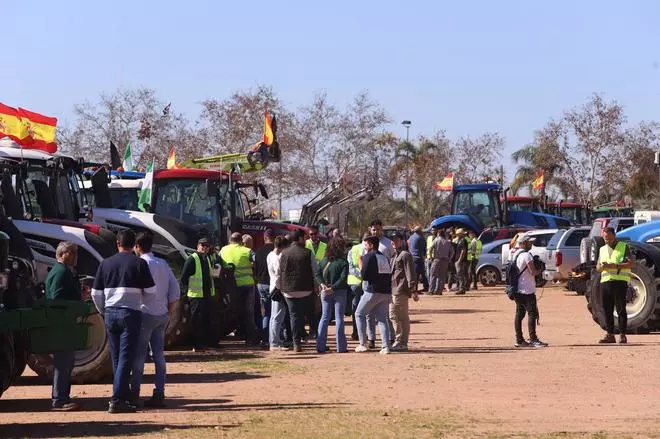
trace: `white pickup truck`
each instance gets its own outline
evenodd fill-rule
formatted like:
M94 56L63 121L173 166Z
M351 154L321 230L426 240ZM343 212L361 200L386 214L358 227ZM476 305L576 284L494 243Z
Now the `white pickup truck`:
M530 252L533 255L538 255L543 262L547 264L548 262L548 255L547 246L550 240L559 229L543 229L541 230L535 230L524 232L527 235L534 238ZM505 266L509 260L511 252L509 243L502 246L502 266ZM537 286L543 286L545 282L540 275L537 280ZM517 241L518 235L513 239Z

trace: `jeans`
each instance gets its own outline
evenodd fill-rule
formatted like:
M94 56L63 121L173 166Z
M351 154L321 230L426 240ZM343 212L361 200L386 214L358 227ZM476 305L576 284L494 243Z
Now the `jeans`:
M426 273L429 284L429 292L433 291L432 288L434 284L435 278L434 280L434 275L432 269L432 260L428 259L425 260L425 265Z
M309 310L312 299L312 294L310 293L309 295L301 298L286 298L286 303L288 307L290 315L291 326L294 344L296 345L300 344L304 334L305 328L305 317Z
M105 325L111 352L114 378L113 383L112 403L118 403L130 401L131 397L130 388L130 375L136 352L140 331L142 315L141 311L124 308L107 307L104 313Z
M393 296L393 300L389 307L389 315L390 319L394 324L394 334L395 342L400 345L405 345L407 346L409 338L410 328L409 305L409 297L405 294Z
M477 283L478 279L477 278L477 274L476 270L479 263L479 259L475 258L473 258L469 263L469 274L468 285L467 283L468 288L468 290L472 284L472 288L476 290L478 288Z
M448 258L439 258L432 261L431 269L432 273L431 283L429 289L429 293L438 293L438 294L443 292L445 282L447 278L450 263Z
M260 325L258 325L262 331L262 340L267 341L269 340L269 327L272 309L272 301L270 297L270 285L264 284L257 284L257 290L259 294L260 300Z
M212 300L209 296L204 298L189 298L193 340L193 347L197 349L202 349L206 347L212 331L210 321L210 315L212 307Z
M269 326L268 328L269 332L269 343L271 347L282 347L284 342L282 335L287 309L286 301L282 300L283 301L271 301L271 310Z
M627 315L626 304L628 283L624 281L609 281L600 284L602 295L604 312L605 316L606 328L608 334L614 334L614 310L616 306L618 317L618 322L620 333L625 335L627 332Z
M514 297L516 305L516 311L514 323L514 327L516 336L516 341L520 342L524 340L522 329L522 322L527 312L528 318L528 328L530 341L533 341L537 339L536 329L537 321L539 316L536 295L534 294L523 294L517 293Z
M255 303L255 294L254 286L250 285L246 286L237 287L238 293L240 312L240 319L239 321L242 328L242 332L245 336L245 340L247 344L251 344L257 342L258 336L258 330L255 323L255 317L254 313Z
M465 260L461 262L456 262L457 289L457 292L464 292L468 289L469 273L468 275L469 267L469 263Z
M382 343L382 347L389 347L391 338L388 319L389 304L393 297L389 294L374 293L364 292L360 300L356 313L356 320L360 344L363 345L366 343L367 331L367 316L372 313L380 328Z
M336 332L336 351L340 353L347 351L347 342L345 334L344 311L345 311L347 296L347 290L346 289L336 290L331 294L321 294L322 314L318 327L316 346L318 352L325 352L328 333L328 328L332 311L334 308Z
M66 404L70 402L71 376L75 361L75 351L64 351L60 352L54 352L53 357L54 373L52 391L52 400L53 404Z
M132 366L131 389L133 399L138 399L140 395L140 389L144 371L145 359L149 345L150 345L155 367L155 392L164 396L164 391L166 375L166 363L164 355L164 341L165 331L168 321L168 314L157 316L143 313L140 334L138 341L135 358Z

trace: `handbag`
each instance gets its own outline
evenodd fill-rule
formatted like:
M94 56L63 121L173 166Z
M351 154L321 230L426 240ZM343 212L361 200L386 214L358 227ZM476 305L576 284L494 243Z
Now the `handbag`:
M278 302L283 301L284 299L284 297L280 289L276 287L272 290L272 291L270 295L271 300Z

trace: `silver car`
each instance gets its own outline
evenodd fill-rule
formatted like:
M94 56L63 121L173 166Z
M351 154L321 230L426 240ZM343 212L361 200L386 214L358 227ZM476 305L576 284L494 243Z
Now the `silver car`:
M494 286L500 283L503 278L501 258L502 245L510 243L510 239L502 239L484 245L479 259L479 263L477 267L477 279L485 286Z
M574 227L567 230L562 229L556 232L547 244L548 257L546 264L546 269L543 273L543 278L548 281L559 281L563 282L567 281L574 267L580 264L580 242L589 235L590 227Z

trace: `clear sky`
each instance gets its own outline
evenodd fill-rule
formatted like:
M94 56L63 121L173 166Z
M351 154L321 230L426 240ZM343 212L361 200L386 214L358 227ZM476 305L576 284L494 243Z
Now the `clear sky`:
M593 91L622 102L631 121L660 119L660 1L594 1L494 1L257 1L94 1L0 0L3 34L0 102L13 106L21 106L66 120L71 117L72 105L122 87L152 86L164 101L172 101L174 108L194 118L204 97L227 97L232 91L262 84L271 84L284 102L296 106L308 102L315 92L325 90L336 103L346 103L359 91L367 88L375 99L388 109L396 123L390 128L402 136L406 133L398 123L405 118L412 121L411 135L426 134L445 128L451 137L497 130L507 138L507 154L528 142L537 128L569 107L582 104Z

